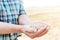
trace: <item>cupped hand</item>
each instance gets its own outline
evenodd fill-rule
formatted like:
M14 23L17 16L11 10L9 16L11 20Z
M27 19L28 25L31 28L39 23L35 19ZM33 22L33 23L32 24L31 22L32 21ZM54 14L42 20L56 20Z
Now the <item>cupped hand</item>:
M39 29L37 32L30 32L24 31L24 35L25 34L28 36L33 39L33 38L40 37L46 34L48 31L47 27Z
M36 24L36 21L34 25L25 25L22 32L28 36L29 37L33 39L33 38L40 37L44 35L48 32L49 28L50 27L46 24L38 22ZM37 27L40 26L42 27ZM38 26L38 24L39 24L39 25Z

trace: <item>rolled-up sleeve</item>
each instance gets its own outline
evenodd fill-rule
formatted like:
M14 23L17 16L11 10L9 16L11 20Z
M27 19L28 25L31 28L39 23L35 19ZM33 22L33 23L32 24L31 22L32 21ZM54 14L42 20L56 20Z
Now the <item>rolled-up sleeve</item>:
M25 14L26 14L23 4L23 0L20 0L19 12L20 15Z

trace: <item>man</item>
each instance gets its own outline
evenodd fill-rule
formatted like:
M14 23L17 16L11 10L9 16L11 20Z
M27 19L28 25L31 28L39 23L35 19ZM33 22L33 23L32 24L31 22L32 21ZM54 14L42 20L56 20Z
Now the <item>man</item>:
M37 32L38 33L35 33L33 28L30 28L30 25L26 25L28 24L32 23L31 22L29 18L28 17L25 12L22 4L22 0L0 0L0 40L17 40L17 37L19 32L23 33L32 38L39 37L43 35L48 31L47 28L48 27L43 28L42 30ZM19 25L16 24L19 23ZM18 18L18 22L17 20Z

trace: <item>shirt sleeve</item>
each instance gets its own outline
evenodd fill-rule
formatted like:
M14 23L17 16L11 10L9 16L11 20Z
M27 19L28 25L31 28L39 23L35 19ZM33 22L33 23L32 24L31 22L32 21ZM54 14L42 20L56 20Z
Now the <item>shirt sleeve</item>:
M23 0L20 0L19 12L19 15L26 14L23 4Z

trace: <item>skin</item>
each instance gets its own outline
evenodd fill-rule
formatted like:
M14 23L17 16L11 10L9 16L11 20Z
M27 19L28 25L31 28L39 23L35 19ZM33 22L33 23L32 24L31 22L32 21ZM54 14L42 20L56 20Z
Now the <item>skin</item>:
M0 34L5 34L14 33L21 32L21 30L23 26L21 25L17 25L8 23L0 22Z
M26 32L22 32L31 38L34 39L32 38L40 37L46 34L48 31L47 27L45 28L43 28L38 31L39 32L34 33Z
M31 38L41 37L42 36L48 32L48 29L47 30L48 26L44 27L40 29L39 29L39 31L36 32L34 32L34 29L33 28L30 28L29 24L31 23L31 21L29 18L26 14L19 16L19 19L20 21L19 21L19 25L11 24L9 23L0 22L0 34L18 33L17 32L20 32L26 34L27 36ZM25 19L25 20L22 19ZM27 20L25 21L25 20ZM20 19L21 19L21 20ZM21 24L20 24L21 23Z
M39 31L36 32L33 32L33 30L30 33L29 31L25 31L23 30L22 33L26 34L27 36L33 39L33 38L40 37L44 35L48 32L49 29L49 26L48 25L46 27L43 27L43 28L39 29ZM21 23L21 22L24 22L22 21L25 18L25 20L28 20L28 21L25 21L24 23L22 23L23 26L24 24L31 24L32 21L28 17L27 15L20 16L19 18L21 18L22 20L19 21ZM24 16L24 17L23 16ZM22 18L23 18L23 19Z

